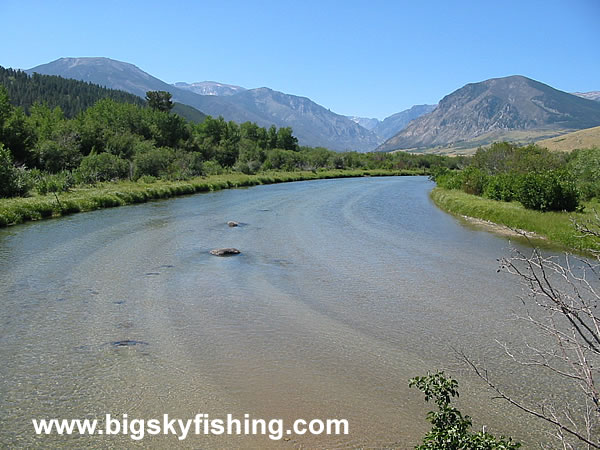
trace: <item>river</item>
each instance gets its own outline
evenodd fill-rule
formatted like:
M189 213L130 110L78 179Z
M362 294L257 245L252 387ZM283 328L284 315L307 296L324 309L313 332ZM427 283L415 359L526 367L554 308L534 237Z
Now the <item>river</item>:
M535 399L561 394L559 386L548 389L543 379L509 362L496 341L519 345L529 336L527 328L513 319L521 290L515 278L497 271L497 259L509 253L509 240L468 226L434 207L427 194L434 185L424 177L393 177L309 181L230 190L87 213L0 230L0 377L0 446L122 447L126 446L165 447L381 447L412 448L429 428L424 415L434 406L425 404L421 392L408 388L408 378L442 368L459 379L462 411L474 417L476 427L525 440L529 448L541 437L541 424L496 400L475 376L458 363L453 348L461 349L490 368L496 379L512 393ZM132 418L192 418L199 412L222 418L227 414L282 420L341 418L349 420L350 434L339 436L292 435L278 442L263 436L191 436L181 442L174 436L148 436L137 442L126 436L35 436L31 419L52 418L103 418L107 414ZM225 259L209 255L209 249L232 246L243 253ZM231 219L242 223L235 229L225 225Z

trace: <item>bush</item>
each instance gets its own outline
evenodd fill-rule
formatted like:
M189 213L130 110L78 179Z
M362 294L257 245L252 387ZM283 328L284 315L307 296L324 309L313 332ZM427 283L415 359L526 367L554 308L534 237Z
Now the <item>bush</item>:
M592 148L594 149L577 150L572 153L570 162L568 167L576 179L579 188L583 197L588 200L594 197L600 197L600 148Z
M517 197L519 181L519 176L512 173L502 173L497 175L488 177L488 181L483 193L484 196L493 200L510 202L516 199Z
M482 171L476 167L471 166L463 170L461 174L461 187L463 191L469 194L481 196L485 188L488 181L488 176Z
M13 164L12 156L9 150L4 148L0 142L0 197L13 197L26 195L30 187L30 181L26 171L21 168L16 168Z
M158 148L153 147L144 152L136 154L134 159L135 169L135 177L139 177L143 175L150 175L156 177L162 177L167 175L169 167L175 158L173 150L164 147Z
M75 169L80 163L82 156L78 147L71 142L67 142L60 144L57 142L48 140L41 143L37 149L37 156L41 167L51 173L57 173L62 171Z
M94 183L104 181L108 181L127 178L129 173L129 162L115 155L108 153L103 153L99 154L92 154L84 157L77 172L81 182L86 183Z
M196 176L200 176L204 175L203 156L200 152L183 152L181 151L176 154L175 160L171 164L168 171L168 178L172 180L185 180Z
M522 176L518 188L518 200L522 203L525 208L543 211L574 211L579 205L579 193L574 180L571 174L565 170L553 170L553 171L530 173Z
M224 173L224 169L223 168L217 161L213 160L210 160L203 163L203 167L205 175L219 175Z
M75 184L74 176L69 172L65 171L57 174L39 174L34 181L34 187L40 195L46 195L47 193L66 192Z
M521 447L520 443L514 441L509 437L502 436L498 438L484 431L475 433L471 431L472 421L471 417L464 415L450 403L453 398L459 396L457 381L451 378L447 378L443 371L421 377L416 377L410 380L409 386L417 388L423 392L427 403L431 400L437 405L437 411L430 411L427 415L427 420L432 424L432 428L425 436L422 444L416 447L419 450L456 450L460 449L471 450L515 450Z

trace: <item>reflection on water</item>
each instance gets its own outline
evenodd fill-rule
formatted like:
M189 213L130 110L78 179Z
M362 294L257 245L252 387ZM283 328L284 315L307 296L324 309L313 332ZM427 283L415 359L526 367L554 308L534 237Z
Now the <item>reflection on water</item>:
M490 367L511 392L544 399L543 378L530 387L524 382L533 376L507 362L495 341L517 343L530 336L510 318L520 291L514 279L496 272L496 258L507 254L508 240L461 226L455 219L434 208L427 196L432 184L422 177L310 181L226 191L95 212L0 231L0 356L2 360L0 394L0 445L17 446L39 445L79 447L165 446L200 447L324 446L333 447L413 446L428 428L424 419L427 408L419 392L406 386L409 378L440 368L449 369L461 379L461 408L489 430L532 440L540 438L540 424L491 399L490 393L467 371L458 366L452 348L461 348ZM192 436L180 443L175 437L148 437L137 444L125 436L35 437L31 418L103 418L106 413L147 419L157 417L191 418L200 413L285 419L348 418L351 432L348 436L295 437L285 442L274 442L265 437ZM208 251L220 247L238 247L243 254L228 258L212 257ZM231 228L225 224L231 219L245 225ZM561 395L562 387L553 385L553 395Z

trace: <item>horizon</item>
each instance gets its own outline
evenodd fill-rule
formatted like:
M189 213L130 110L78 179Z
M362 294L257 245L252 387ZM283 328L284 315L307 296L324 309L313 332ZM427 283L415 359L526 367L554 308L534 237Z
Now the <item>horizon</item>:
M437 104L443 97L467 84L514 75L522 75L566 92L586 92L600 90L596 75L600 69L598 58L594 58L598 43L593 22L600 17L600 2L581 0L566 5L560 1L519 3L512 1L498 5L483 5L465 1L451 5L433 1L424 6L382 1L368 4L352 0L341 8L332 2L321 6L312 1L298 5L267 1L251 4L235 1L222 5L199 5L193 2L179 1L166 10L157 2L129 2L124 5L111 0L98 5L67 2L59 9L40 1L18 2L11 0L0 5L4 17L10 18L5 28L5 34L18 36L4 52L0 65L25 70L65 57L89 57L93 54L134 65L143 71L168 83L210 81L252 89L263 87L309 99L341 115L382 119L417 105ZM27 32L23 33L22 23L28 23Z

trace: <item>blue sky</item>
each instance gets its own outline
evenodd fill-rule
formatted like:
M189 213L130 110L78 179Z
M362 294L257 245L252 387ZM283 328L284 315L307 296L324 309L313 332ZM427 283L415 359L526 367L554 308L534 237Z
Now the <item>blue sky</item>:
M103 56L132 63L166 82L213 80L251 88L265 86L288 93L305 96L340 114L382 118L416 104L433 103L467 83L514 74L525 75L565 91L600 90L600 0L488 1L385 1L381 0L223 1L58 1L0 0L1 33L0 46L0 66L26 69L62 57Z

